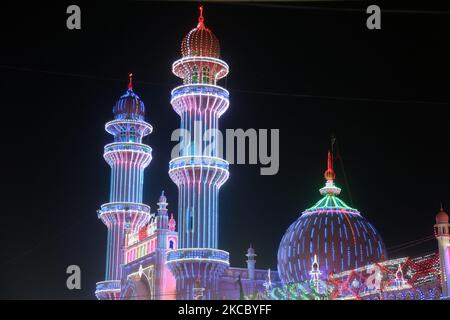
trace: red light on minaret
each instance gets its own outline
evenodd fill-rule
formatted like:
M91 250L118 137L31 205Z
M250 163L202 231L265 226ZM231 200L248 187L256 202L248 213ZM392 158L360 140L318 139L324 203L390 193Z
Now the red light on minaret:
M132 78L133 74L131 73L129 73L128 78L129 76L128 90L132 91L133 87L132 82Z
M199 21L199 27L201 24L202 26L204 22L203 11L203 6L200 6L199 9L200 13L198 21Z

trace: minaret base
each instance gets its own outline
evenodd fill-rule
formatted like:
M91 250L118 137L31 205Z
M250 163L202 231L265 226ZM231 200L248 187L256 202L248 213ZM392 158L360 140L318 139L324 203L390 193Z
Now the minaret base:
M219 279L225 270L229 265L229 253L225 251L214 249L180 249L169 252L167 262L168 267L176 279L176 286L177 290L176 294L177 300L215 300L220 299L219 290Z

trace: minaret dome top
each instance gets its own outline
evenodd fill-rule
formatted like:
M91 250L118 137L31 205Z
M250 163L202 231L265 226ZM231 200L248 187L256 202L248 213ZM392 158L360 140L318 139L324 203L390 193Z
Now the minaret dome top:
M449 217L447 213L443 210L442 205L441 206L440 210L436 216L436 224L448 224L449 222Z
M127 91L122 95L116 103L113 108L114 118L117 120L144 120L145 110L145 106L143 102L138 95L134 93L133 89L132 78L132 73L130 73Z
M191 30L184 38L181 45L181 52L183 57L191 57L196 56L218 58L220 57L220 47L219 42L217 38L210 29L207 28L204 23L203 11L203 7L201 5L199 8L200 12L197 27Z

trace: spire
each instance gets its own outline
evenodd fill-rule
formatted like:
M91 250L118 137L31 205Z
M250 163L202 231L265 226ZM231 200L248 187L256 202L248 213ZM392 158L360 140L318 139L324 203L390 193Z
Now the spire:
M335 180L335 174L333 168L333 161L331 152L329 149L328 154L327 169L324 174L324 176L327 181L330 181Z
M164 194L164 191L162 191L160 198L159 196L159 201L157 202L158 208L157 210L159 215L167 215L167 205L168 207L167 199Z
M133 74L131 73L129 73L128 78L129 76L128 90L131 91L133 90L132 80Z
M326 186L320 189L320 193L323 195L339 195L341 190L341 189L335 186L334 183L335 177L336 179L335 173L333 169L333 161L332 152L329 150L328 152L327 167L326 171L324 173L324 177L326 180Z
M200 15L199 16L198 23L198 27L200 27L204 26L203 8L203 6L199 6Z
M255 251L253 247L252 248L252 244L251 243L248 249L247 248L247 252L246 256L250 259L252 259L257 256L255 253Z
M164 190L163 189L159 198L159 202L164 203L167 201L167 198L166 198Z

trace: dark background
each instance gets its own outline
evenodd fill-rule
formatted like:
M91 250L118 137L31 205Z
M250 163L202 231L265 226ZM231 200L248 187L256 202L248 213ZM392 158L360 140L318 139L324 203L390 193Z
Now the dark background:
M441 200L449 208L450 199L448 91L450 18L448 14L415 12L431 8L396 5L382 5L382 30L370 31L365 26L367 15L362 3L325 3L314 9L294 7L309 5L302 3L282 5L205 4L205 24L213 30L221 42L222 57L230 66L230 75L221 83L231 91L231 106L221 119L220 128L280 128L280 172L274 176L259 176L259 166L232 165L230 178L220 192L220 248L230 252L232 266L245 266L245 251L251 242L257 251L257 267L276 269L276 252L283 233L299 214L318 200L331 133L335 133L343 165L336 163L337 184L343 188L342 198L357 208L380 232L388 247L432 235L434 220ZM171 148L170 134L179 126L179 118L169 105L170 90L182 82L171 73L171 64L180 57L180 44L184 35L197 24L198 3L153 3L143 2L91 3L77 2L82 8L82 31L66 30L66 2L0 4L0 80L2 131L1 182L2 186L0 285L0 298L33 298L94 299L95 282L103 280L106 248L106 228L96 216L96 211L109 197L109 168L102 158L103 146L113 140L104 130L104 123L112 119L112 105L126 89L127 73L131 71L135 74L134 88L146 104L146 118L155 128L145 142L153 148L153 160L145 174L145 202L154 208L162 188L167 192L170 210L176 213L177 190L167 174ZM82 290L66 290L66 266L78 264L82 270ZM391 257L420 254L438 249L434 240L391 253ZM330 10L326 8L351 8L355 10Z

